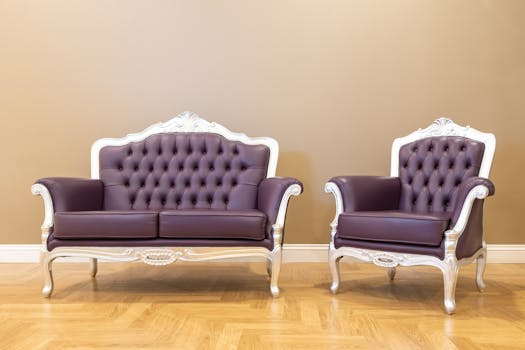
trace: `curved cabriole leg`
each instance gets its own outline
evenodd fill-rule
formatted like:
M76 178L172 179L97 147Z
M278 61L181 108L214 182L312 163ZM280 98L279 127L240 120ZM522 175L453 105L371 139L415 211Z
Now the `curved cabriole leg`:
M95 258L90 258L90 276L94 278L96 276L98 269L98 260Z
M455 313L456 308L455 297L455 292L457 279L459 268L456 258L447 260L446 265L443 269L444 287L444 304L445 310L447 314L451 314Z
M52 266L54 259L55 258L50 258L49 253L44 253L42 257L42 264L44 279L44 286L42 290L42 293L44 297L49 298L51 295L53 291L54 285L52 273Z
M340 273L339 262L341 258L334 250L330 250L329 253L329 264L332 277L332 283L330 287L330 291L335 295L338 291L340 284Z
M485 242L483 242L483 245L482 252L477 258L476 280L477 286L479 291L482 292L485 290L486 286L483 277L486 265L486 260L487 250Z
M273 276L272 275L272 262L269 258L266 262L266 270L269 277Z
M388 274L389 279L392 281L394 280L396 273L396 267L390 267L387 272Z
M271 260L271 286L270 286L272 297L278 297L280 291L278 285L278 281L282 260L282 250L280 246L277 246L272 253Z

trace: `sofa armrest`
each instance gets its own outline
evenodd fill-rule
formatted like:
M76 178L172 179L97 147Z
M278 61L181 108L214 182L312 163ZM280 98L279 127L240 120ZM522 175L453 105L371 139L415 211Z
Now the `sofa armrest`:
M53 217L55 212L72 211L101 210L103 206L103 184L101 180L73 178L45 178L37 180L31 189L33 194L42 196L45 208L45 214L44 223L41 228L44 230L48 230L53 227Z
M259 185L258 191L257 208L266 214L268 219L267 232L268 237L272 237L273 233L274 244L281 244L287 207L289 200L291 196L297 196L303 191L303 185L299 180L287 177L271 177L263 180ZM276 233L280 237L275 237Z
M461 227L461 223L467 220L470 213L470 209L476 199L483 199L494 194L495 192L495 186L490 179L479 177L472 177L465 180L459 187L451 219L450 227L458 231L460 227L454 227L459 223Z
M329 180L325 187L325 192L331 192L329 183L333 183L339 191L342 201L342 212L365 211L393 210L398 209L401 189L401 184L398 177L362 176L338 176Z

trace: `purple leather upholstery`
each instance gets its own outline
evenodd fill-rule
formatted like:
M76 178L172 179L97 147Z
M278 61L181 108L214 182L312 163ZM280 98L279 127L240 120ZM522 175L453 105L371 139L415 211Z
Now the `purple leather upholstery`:
M158 213L147 211L78 211L76 212L59 212L55 213L54 232L55 237L61 239L88 239L92 238L113 239L146 238L153 238L157 237L157 231Z
M262 240L265 238L266 220L266 215L259 211L255 210L236 211L230 210L184 210L162 211L159 215L159 236L165 238L185 238L196 239L194 238L209 239L217 238L224 239L245 239Z
M398 252L425 254L443 258L444 232L455 225L469 191L479 184L489 187L489 195L494 194L494 184L489 180L478 176L484 152L484 144L464 137L444 136L424 138L402 146L399 155L399 178L391 178L356 176L337 177L329 180L337 184L343 197L344 213L339 216L338 230L334 242L336 247L344 246ZM482 246L482 222L483 200L476 200L470 214L467 226L458 242L456 253L458 259L470 256Z
M273 249L273 242L269 239L265 239L260 241L247 239L170 239L166 238L144 239L85 239L81 240L61 239L56 238L52 233L48 238L47 246L50 251L57 247L66 246L119 247L201 247L263 247L270 250Z
M289 186L296 184L300 186L302 191L303 187L302 183L296 179L288 177L274 177L265 179L260 183L258 191L257 209L267 215L268 223L266 230L267 238L273 241L272 230L272 226L276 221L281 200L285 192ZM283 228L282 234L284 237L284 226Z
M344 213L339 215L338 226L338 237L346 239L352 239L372 241L427 245L430 246L439 246L443 238L443 233L447 229L450 218L450 213L417 214L397 211L360 211L356 212Z
M48 250L61 246L193 246L198 247L227 246L258 246L273 249L272 226L275 222L282 197L289 186L301 182L290 178L266 178L270 149L261 145L249 145L228 140L220 135L209 133L170 133L152 135L143 141L121 146L107 146L100 151L100 180L61 178L48 178L37 181L49 189L55 208L55 224L48 239Z
M103 202L103 183L99 180L71 178L52 177L54 178L45 178L37 180L36 183L44 185L50 193L52 200L55 212L90 210L102 210Z
M399 206L400 210L416 212L450 212L454 210L459 186L467 179L478 175L484 151L484 144L473 140L462 137L431 137L412 142L401 147L399 155L399 176L401 183L401 198Z
M100 153L100 178L104 184L104 210L141 210L200 209L237 210L256 209L257 189L259 184L266 176L270 150L264 145L250 145L228 140L220 135L208 133L169 133L152 135L143 141L131 143L123 146L105 146Z
M451 227L455 225L460 215L463 204L467 197L470 191L475 187L479 185L483 185L487 187L489 191L489 196L494 195L495 191L495 187L491 180L484 178L476 177L472 177L465 180L460 186L458 192L456 196L456 201L454 205L454 208L451 219Z
M343 199L343 204L345 212L360 211L385 210L395 210L399 208L400 190L401 186L399 178L395 177L363 176L339 176L328 181L336 183L341 192Z

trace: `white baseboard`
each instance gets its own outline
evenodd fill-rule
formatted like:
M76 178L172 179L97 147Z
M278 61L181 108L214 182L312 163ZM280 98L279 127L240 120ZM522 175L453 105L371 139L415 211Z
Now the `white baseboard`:
M285 263L300 262L327 262L328 244L285 244L283 250L283 259ZM38 244L0 244L0 263L35 263L39 262L41 246ZM488 263L525 263L525 244L521 245L508 245L488 244ZM81 258L61 258L56 261L75 262L84 262L88 260Z

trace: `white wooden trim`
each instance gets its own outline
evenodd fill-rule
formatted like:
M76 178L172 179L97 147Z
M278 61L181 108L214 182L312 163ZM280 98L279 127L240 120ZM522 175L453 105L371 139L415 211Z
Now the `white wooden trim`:
M468 126L463 127L446 118L438 118L429 126L423 129L419 129L405 137L397 138L393 141L391 153L391 170L390 175L397 178L399 170L399 154L400 148L404 145L423 138L438 136L459 136L471 139L484 143L485 147L484 154L479 173L479 177L489 178L489 175L495 151L496 143L496 139L494 135L490 133L485 133Z
M283 249L283 259L285 263L297 263L301 262L308 263L326 263L328 260L328 244L284 244ZM0 244L0 263L38 263L40 258L41 244ZM525 244L488 244L488 263L525 263ZM81 258L59 258L56 262L87 262L89 259ZM252 261L262 261L265 259L252 259ZM243 258L242 261L248 261ZM230 261L237 261L235 259Z
M200 132L205 133L213 133L218 134L232 141L239 141L248 145L264 145L269 148L270 154L267 173L267 177L274 177L276 172L279 150L278 142L274 139L269 137L249 137L242 133L234 132L215 122L209 122L201 118L193 112L185 111L169 121L162 123L160 122L152 125L140 132L131 134L121 138L105 138L95 141L91 149L91 178L96 179L100 178L99 169L99 153L102 148L108 146L120 146L135 142L141 141L154 134L177 132L182 133Z

